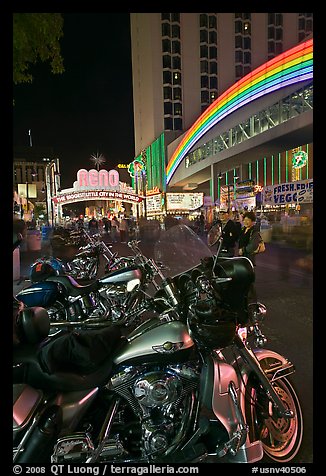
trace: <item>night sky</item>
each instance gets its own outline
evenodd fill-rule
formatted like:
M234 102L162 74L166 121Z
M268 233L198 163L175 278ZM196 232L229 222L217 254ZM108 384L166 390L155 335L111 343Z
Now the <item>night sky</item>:
M62 188L70 187L76 179L76 173L79 168L91 169L94 165L90 159L91 155L101 154L107 159L103 167L110 169L119 163L129 163L134 157L133 111L129 13L64 13L64 35L60 41L65 70L64 74L52 74L48 63L39 64L31 70L34 77L33 83L14 86L13 131L13 146L29 146L28 130L31 129L33 146L52 147L56 156L60 157L61 175Z

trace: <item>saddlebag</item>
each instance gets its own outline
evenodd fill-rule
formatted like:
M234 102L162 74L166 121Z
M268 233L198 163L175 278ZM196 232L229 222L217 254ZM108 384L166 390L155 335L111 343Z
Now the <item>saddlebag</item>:
M25 384L13 384L13 429L14 433L18 432L24 428L28 423L32 417L40 402L43 396L42 391Z

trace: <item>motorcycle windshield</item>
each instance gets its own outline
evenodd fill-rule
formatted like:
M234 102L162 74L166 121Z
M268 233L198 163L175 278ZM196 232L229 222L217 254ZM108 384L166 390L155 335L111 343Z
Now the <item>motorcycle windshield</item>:
M165 231L161 231L160 238L156 243L154 247L154 258L157 263L162 263L166 270L162 272L172 277L187 271L200 264L202 258L214 256L206 242L206 237L200 237L191 229L188 226L180 224L172 227Z

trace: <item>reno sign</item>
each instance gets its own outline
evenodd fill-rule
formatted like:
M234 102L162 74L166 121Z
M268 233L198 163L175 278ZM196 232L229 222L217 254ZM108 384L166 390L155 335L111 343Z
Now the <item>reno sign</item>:
M65 204L88 200L115 200L126 201L132 203L138 203L142 201L143 197L134 194L133 188L119 181L119 173L115 170L108 171L104 169L98 170L92 169L88 171L85 169L80 169L77 173L77 181L74 182L72 188L63 190L56 195L52 199L54 203L63 205Z
M104 169L98 170L92 169L88 171L85 169L80 169L77 173L77 185L75 181L74 187L76 184L78 188L82 189L85 188L96 188L116 190L119 189L119 175L118 171L114 170L108 171Z

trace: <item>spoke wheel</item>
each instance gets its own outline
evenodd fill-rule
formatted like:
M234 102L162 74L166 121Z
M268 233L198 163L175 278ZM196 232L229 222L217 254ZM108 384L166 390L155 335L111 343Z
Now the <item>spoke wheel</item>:
M293 412L294 417L289 419L281 417L277 417L274 413L271 417L269 410L270 406L264 390L260 386L254 378L250 378L246 388L246 416L249 427L249 435L250 441L261 440L264 452L264 461L272 461L282 463L291 461L297 454L301 446L303 434L303 418L300 403L294 388L287 378L282 378L276 381L273 385L275 390L285 406L285 407Z

